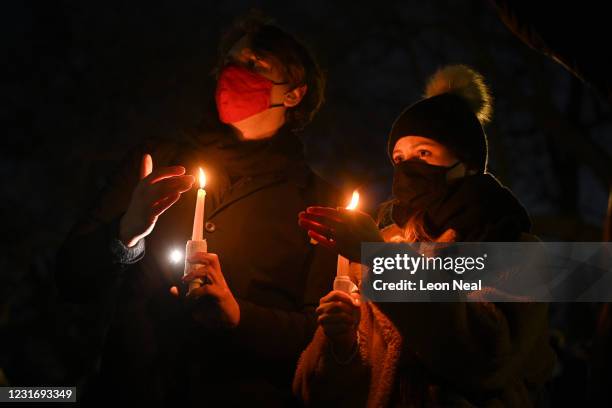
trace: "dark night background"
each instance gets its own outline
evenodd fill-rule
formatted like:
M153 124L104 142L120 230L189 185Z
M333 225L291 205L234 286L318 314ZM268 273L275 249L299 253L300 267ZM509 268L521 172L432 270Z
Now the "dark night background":
M0 261L0 384L61 384L68 374L62 361L78 338L71 321L83 312L57 300L52 275L54 254L81 208L95 197L106 176L128 148L149 137L180 137L181 131L197 123L211 93L211 71L220 34L233 20L254 6L274 18L281 26L303 38L317 56L328 77L326 105L303 134L308 157L315 171L346 192L359 185L368 210L388 197L392 171L384 145L392 121L402 108L420 98L426 79L439 67L453 62L471 65L485 76L495 97L493 122L487 127L490 152L488 169L513 190L532 215L535 233L545 240L574 241L601 241L612 170L612 119L608 101L553 60L529 48L507 29L490 3L482 1L378 1L369 5L324 1L270 1L117 3L97 0L84 2L66 0L59 2L14 2L4 5L2 15L5 43L3 88L5 107L2 112L5 131L0 141L2 245ZM587 376L586 362L596 315L592 304L554 305L551 314L553 337L561 357L556 379L557 399L581 397ZM571 380L572 390L563 390Z

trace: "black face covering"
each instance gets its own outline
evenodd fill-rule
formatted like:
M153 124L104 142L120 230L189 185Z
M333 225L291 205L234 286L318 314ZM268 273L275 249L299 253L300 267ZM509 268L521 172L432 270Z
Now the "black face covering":
M432 165L420 160L409 160L399 163L395 167L392 189L393 195L403 207L408 208L414 211L424 210L437 202L444 197L448 190L447 173L461 162L458 162L449 167Z
M422 210L427 229L433 237L438 236L450 227L458 233L459 240L468 242L477 241L516 241L522 232L530 232L531 222L526 211L510 190L504 187L495 177L488 173L465 176L450 183L446 179L448 172L458 164L448 167L430 165L423 162L407 161L398 164L395 168L393 191L396 200L391 208L391 218L398 226L404 226L411 214Z

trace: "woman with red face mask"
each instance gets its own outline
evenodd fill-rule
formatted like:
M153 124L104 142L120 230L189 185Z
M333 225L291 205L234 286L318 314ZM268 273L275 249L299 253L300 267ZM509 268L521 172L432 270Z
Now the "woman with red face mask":
M295 216L301 209L322 201L335 206L335 191L307 167L300 140L296 132L308 123L322 104L323 77L311 54L293 37L273 24L247 19L229 32L222 43L214 93L216 109L195 130L173 140L147 142L129 155L92 209L76 224L58 255L57 282L64 298L90 305L89 319L99 329L98 336L91 335L85 355L100 363L89 386L81 391L79 399L93 405L109 406L119 401L141 405L258 406L284 406L294 404L289 385L298 356L311 339L316 325L315 310L318 300L332 282L336 257L310 244L308 235L294 223ZM183 248L191 235L197 188L192 188L197 168L202 166L207 174L204 231L210 253L198 253L188 259L196 268L181 280L184 265L167 261L172 248ZM186 293L186 284L199 279L201 286Z
M541 303L495 303L491 302L423 303L363 302L357 292L349 294L334 290L321 299L317 312L319 327L312 342L302 354L294 381L294 391L308 406L410 406L502 406L521 407L538 405L542 388L551 375L555 359L548 342L547 307ZM463 242L532 240L529 216L519 201L486 170L487 144L482 124L489 119L491 98L481 76L467 66L449 66L438 71L429 81L425 98L404 110L394 123L388 139L388 153L394 167L393 199L383 207L382 217L388 225L379 232L376 222L363 212L320 207L309 208L299 216L299 223L319 243L359 263L361 242ZM351 278L358 287L362 279L360 264L352 264Z

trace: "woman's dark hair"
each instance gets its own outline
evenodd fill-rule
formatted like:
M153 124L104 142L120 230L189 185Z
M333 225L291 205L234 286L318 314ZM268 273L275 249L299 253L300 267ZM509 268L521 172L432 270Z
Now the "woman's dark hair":
M307 90L302 100L297 106L288 109L286 114L287 124L294 130L299 130L309 123L324 102L325 77L313 56L306 46L290 34L274 24L272 20L255 11L251 11L246 15L238 19L222 37L219 48L219 58L214 72L216 76L225 63L226 58L233 45L244 36L248 36L251 43L251 48L254 53L263 57L271 57L280 62L280 69L289 82L292 89L305 85L307 86Z

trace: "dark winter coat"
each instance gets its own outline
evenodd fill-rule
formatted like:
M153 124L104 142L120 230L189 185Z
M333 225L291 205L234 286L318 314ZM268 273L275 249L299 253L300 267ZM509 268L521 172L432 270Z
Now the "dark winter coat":
M320 297L330 289L335 269L335 256L312 245L306 233L297 226L297 214L309 205L335 205L335 192L299 160L281 171L258 177L242 177L230 184L222 163L181 143L155 142L134 150L127 158L95 205L73 229L58 255L57 281L62 294L68 299L85 304L92 310L91 318L102 330L103 336L92 336L90 355L99 358L99 371L80 397L93 404L107 405L109 401L138 402L139 406L184 405L217 406L249 405L254 406L279 406L291 403L290 383L296 360L311 338L316 326L314 311ZM141 155L146 151L152 154L154 166L184 165L190 175L203 162L208 170L205 231L209 251L218 254L224 276L241 309L240 325L235 329L206 329L194 322L183 301L170 296L169 287L180 284L184 263L172 264L167 256L173 248L183 250L191 235L197 188L184 193L179 201L161 216L152 232L145 240L145 255L133 259L117 253L118 222L127 207L138 178Z

